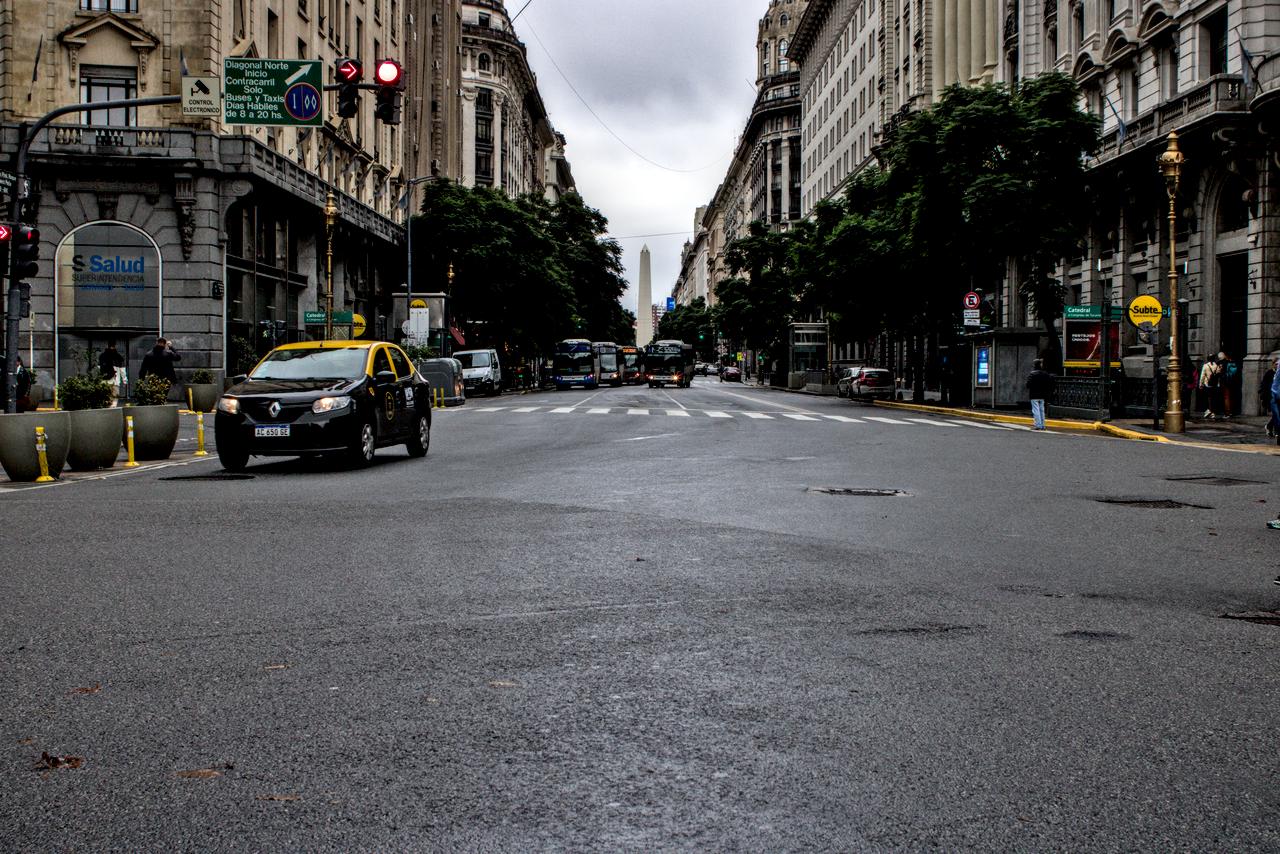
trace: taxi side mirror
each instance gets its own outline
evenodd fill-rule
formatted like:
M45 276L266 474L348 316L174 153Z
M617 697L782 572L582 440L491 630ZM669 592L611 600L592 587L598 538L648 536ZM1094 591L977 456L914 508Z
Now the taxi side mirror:
M393 384L396 380L396 375L390 371L378 371L375 376L375 382L379 385Z
M231 378L232 384L239 384L247 381L248 377L247 374L237 374Z

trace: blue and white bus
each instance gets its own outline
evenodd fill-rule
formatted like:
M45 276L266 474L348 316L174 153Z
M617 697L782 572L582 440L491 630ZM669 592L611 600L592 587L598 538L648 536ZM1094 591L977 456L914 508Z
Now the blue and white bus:
M552 379L558 391L576 386L591 389L599 388L601 374L599 354L595 351L591 342L585 339L567 339L556 344L553 359Z

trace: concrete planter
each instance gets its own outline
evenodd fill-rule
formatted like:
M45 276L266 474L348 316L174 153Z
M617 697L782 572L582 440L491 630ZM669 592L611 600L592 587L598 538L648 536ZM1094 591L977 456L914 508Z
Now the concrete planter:
M132 415L134 426L135 459L143 461L164 460L170 456L177 440L179 429L179 416L180 406L175 404L124 407L123 413L126 419L122 434L126 443L128 429L127 418Z
M70 411L71 437L67 460L72 471L85 471L103 468L111 468L117 460L121 447L123 412L117 408Z
M36 412L17 414L0 414L0 464L11 481L34 482L40 475L39 459L36 448L36 426L44 427L46 436L46 456L49 474L56 478L64 468L70 443L71 428L69 412Z
M190 395L190 405L194 412L213 412L221 392L218 383L208 383L196 384L187 384Z

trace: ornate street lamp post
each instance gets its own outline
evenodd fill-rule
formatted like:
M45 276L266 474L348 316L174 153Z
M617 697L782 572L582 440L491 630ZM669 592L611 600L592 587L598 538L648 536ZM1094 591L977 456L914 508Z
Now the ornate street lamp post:
M1186 430L1181 396L1182 386L1180 353L1178 273L1176 267L1176 202L1181 169L1186 159L1179 149L1177 132L1169 132L1167 148L1156 160L1164 179L1169 202L1168 218L1169 228L1169 278L1171 321L1170 345L1171 351L1168 366L1168 389L1166 410L1164 416L1164 431L1170 433L1182 433Z
M326 232L326 301L325 340L332 340L334 290L333 285L333 234L336 223L338 211L335 197L332 191L328 191L324 212Z

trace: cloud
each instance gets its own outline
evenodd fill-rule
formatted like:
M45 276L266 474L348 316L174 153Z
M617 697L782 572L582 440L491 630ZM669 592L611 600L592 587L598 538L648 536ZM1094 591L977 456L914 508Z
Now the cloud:
M515 24L517 35L528 45L528 56L553 125L567 137L568 157L583 199L609 218L611 234L621 238L631 288L623 303L634 311L640 247L647 242L652 254L654 300L659 303L671 290L679 271L681 246L693 237L695 209L708 202L723 179L754 99L755 45L758 21L768 7L767 0L752 4L732 0L535 0ZM675 236L639 237L677 231ZM513 15L522 5L508 3Z

